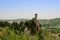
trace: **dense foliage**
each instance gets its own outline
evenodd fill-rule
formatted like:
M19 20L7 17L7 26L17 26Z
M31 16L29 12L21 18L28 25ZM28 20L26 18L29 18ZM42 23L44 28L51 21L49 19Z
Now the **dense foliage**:
M41 35L41 32L36 30L36 27L35 26L37 25L34 22L33 20L25 21L25 22L21 21L20 23L14 22L13 23L9 23L8 21L0 21L0 33L1 35L0 35L1 38L0 38L1 40L28 40L29 37L29 40L42 40L43 39L43 36ZM25 28L28 28L27 31L24 32ZM37 38L35 39L35 37ZM27 34L27 33L29 33ZM28 31L28 32L27 31ZM29 32L30 31L30 32Z
M31 20L23 21L25 22L22 21L19 23L16 22L10 23L7 21L0 21L0 40L59 40L60 38L60 19L58 18L54 19L48 20L40 20L40 24L42 25L42 30L41 31L37 31L36 27L34 26L36 26L34 22ZM26 31L24 31L27 26L28 30ZM50 32L51 32L51 33L50 34ZM58 36L57 37L57 35L58 35Z

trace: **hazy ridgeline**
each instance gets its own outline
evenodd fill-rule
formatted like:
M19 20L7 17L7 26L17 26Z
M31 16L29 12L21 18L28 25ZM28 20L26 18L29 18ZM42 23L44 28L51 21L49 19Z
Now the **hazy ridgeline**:
M25 20L25 21L21 21L19 23L18 22L12 22L12 23L10 23L8 21L0 21L0 40L59 40L60 39L60 34L59 34L60 33L60 29L59 29L60 28L60 18L52 19L51 20L39 20L40 24L42 25L42 30L38 31L36 30L36 28L35 28L35 23L31 22L30 20L27 20L27 21ZM30 33L33 32L33 35ZM13 21L14 21L14 20ZM28 28L28 29L27 28ZM27 30L26 29L27 29ZM25 30L26 30L26 31ZM57 38L58 37L58 38Z

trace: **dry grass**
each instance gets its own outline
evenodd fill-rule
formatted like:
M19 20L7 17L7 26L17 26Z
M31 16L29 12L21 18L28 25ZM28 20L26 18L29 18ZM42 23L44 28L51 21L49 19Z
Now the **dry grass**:
M0 38L2 36L2 32L0 32Z

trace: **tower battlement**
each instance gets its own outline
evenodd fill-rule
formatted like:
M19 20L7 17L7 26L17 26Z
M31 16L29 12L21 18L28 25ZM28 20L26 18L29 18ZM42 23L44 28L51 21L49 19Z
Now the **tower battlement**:
M37 19L37 14L35 14L35 19Z

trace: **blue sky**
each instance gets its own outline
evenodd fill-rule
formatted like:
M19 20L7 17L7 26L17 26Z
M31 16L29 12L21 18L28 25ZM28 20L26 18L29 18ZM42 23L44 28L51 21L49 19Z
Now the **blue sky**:
M19 19L23 18L26 19L24 18L29 19L30 19L35 16L34 15L36 12L38 14L38 18L41 19L49 19L56 18L60 17L60 0L0 0L0 19Z

